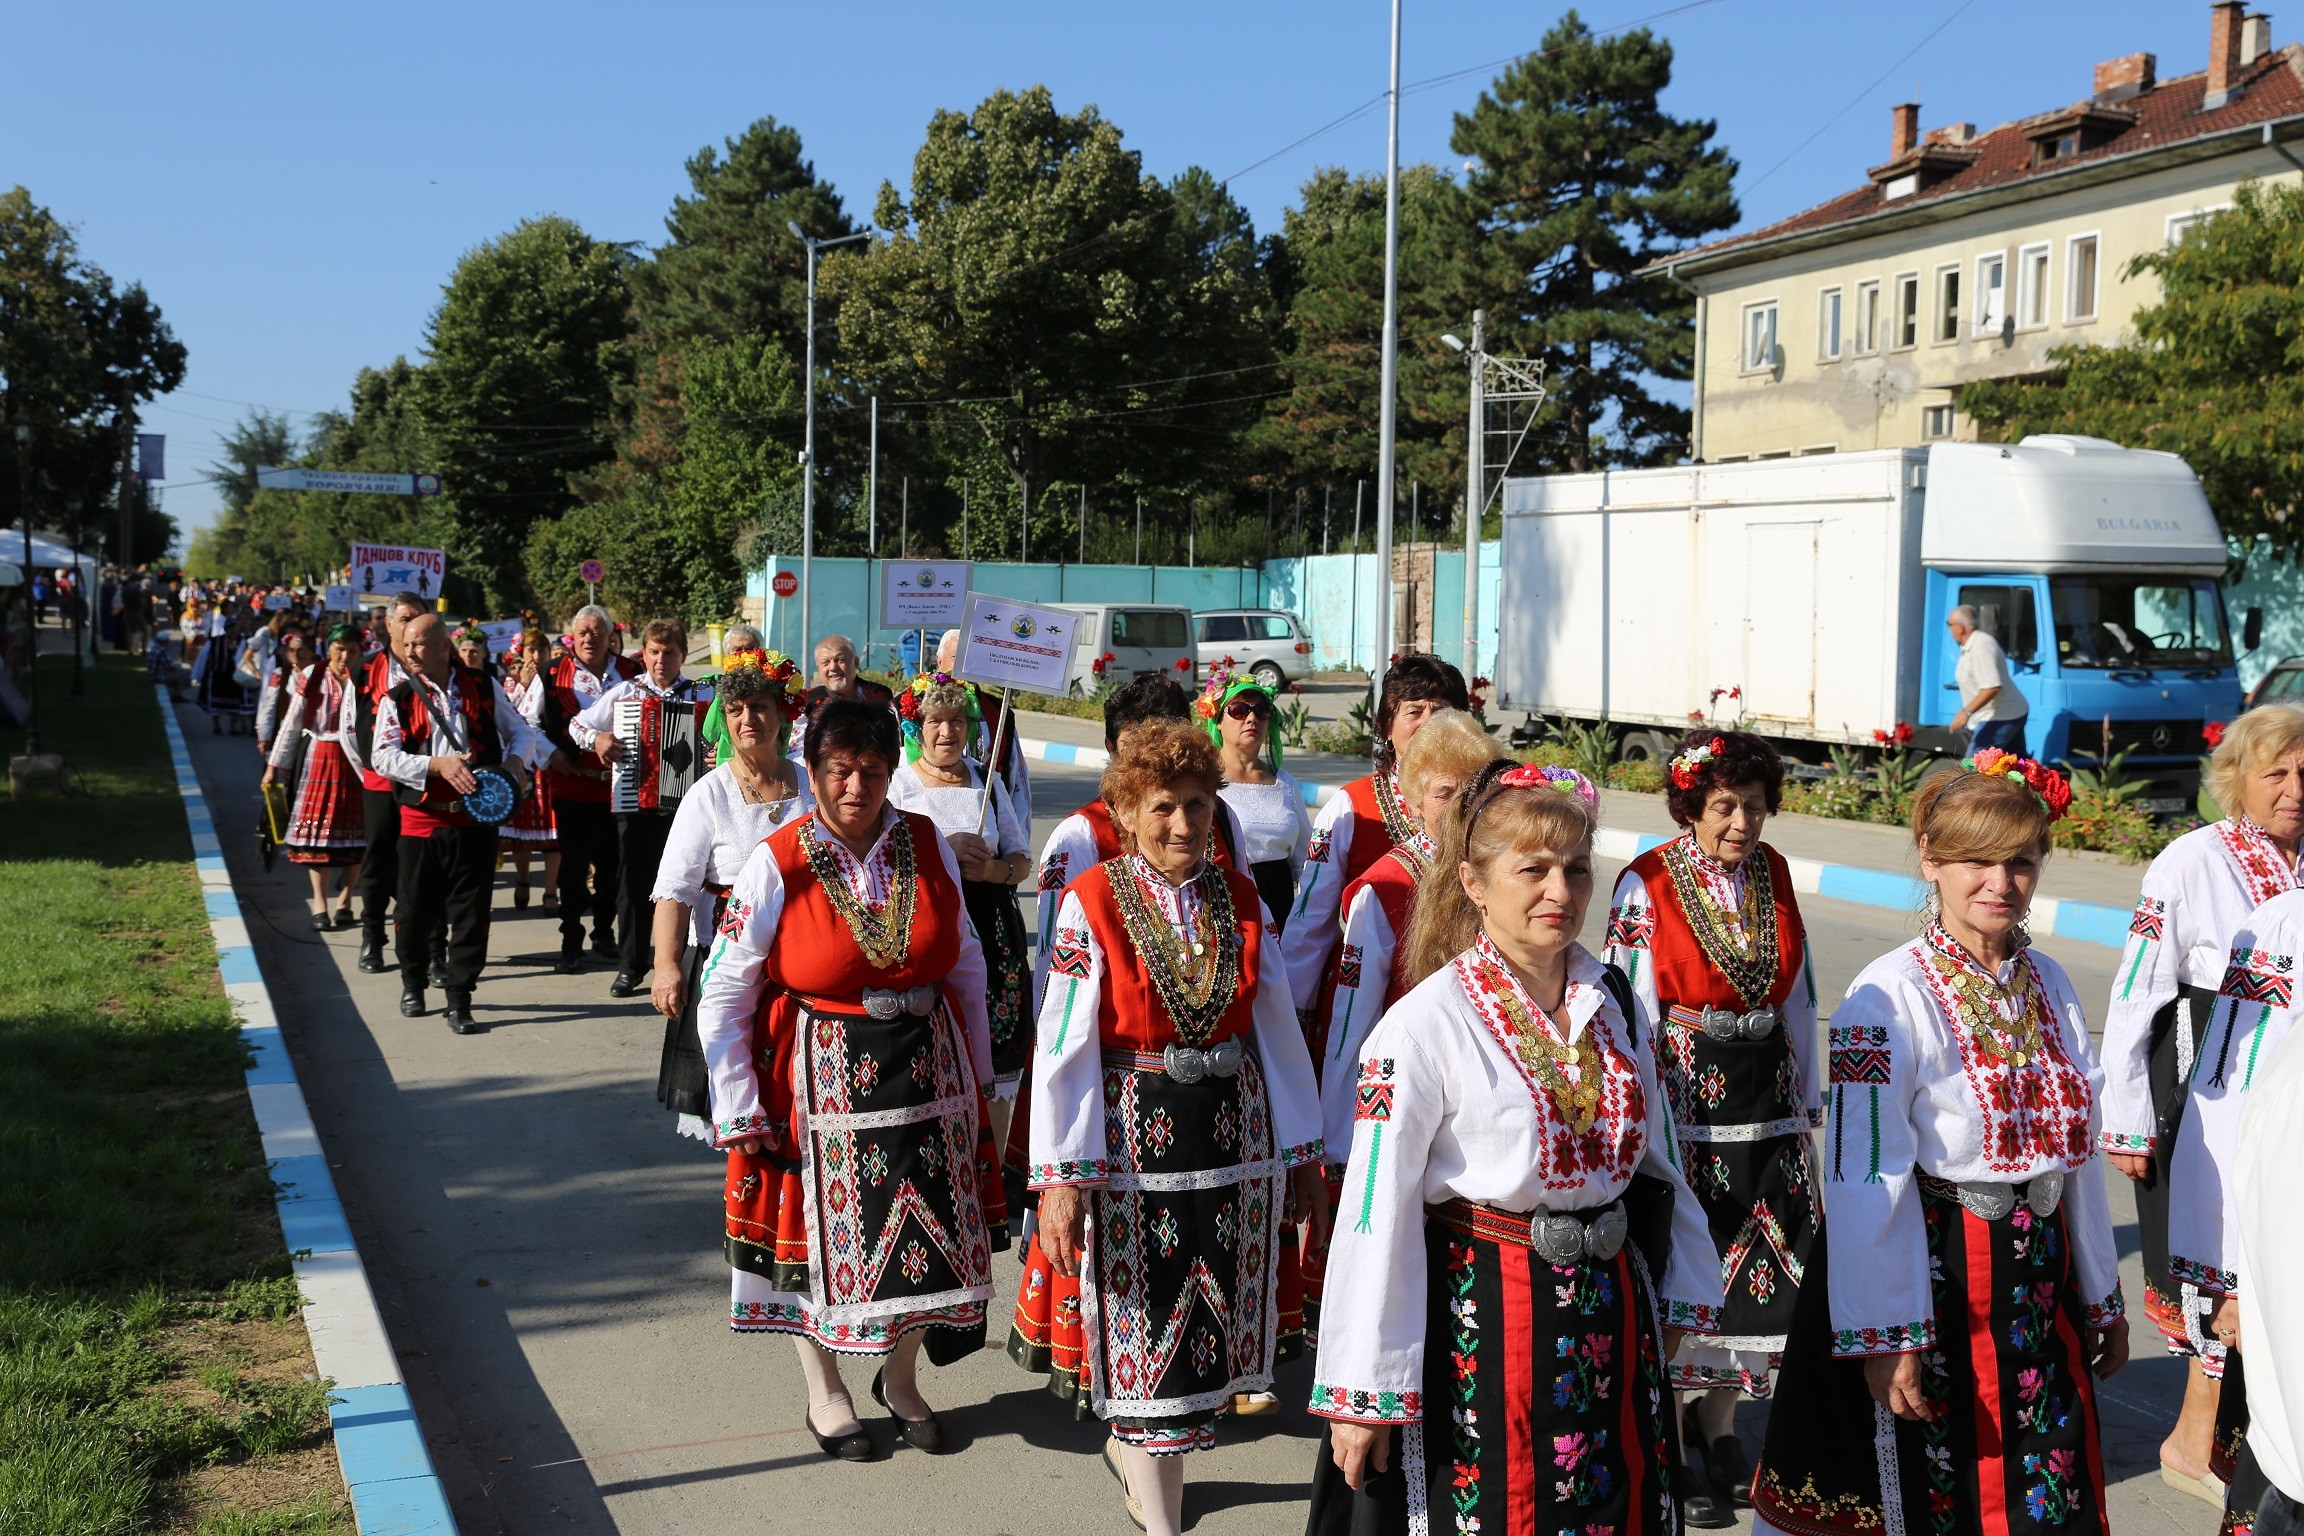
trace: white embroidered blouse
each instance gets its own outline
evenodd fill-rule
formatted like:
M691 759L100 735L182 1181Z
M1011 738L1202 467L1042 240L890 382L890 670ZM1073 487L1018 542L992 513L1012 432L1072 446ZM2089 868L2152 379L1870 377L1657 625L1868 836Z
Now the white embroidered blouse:
M1029 854L1029 828L1018 816L1003 782L994 778L989 813L979 820L984 780L975 763L962 758L967 780L962 786L931 783L912 762L898 767L891 776L889 799L895 806L929 817L947 837L957 833L973 833L983 838L996 855Z
M677 901L691 908L691 943L705 949L713 944L713 892L731 889L756 847L780 826L813 809L814 799L805 773L800 773L796 796L756 804L747 800L730 764L723 764L697 780L679 804L670 827L650 901Z
M1293 992L1307 1009L1314 1006L1320 980L1339 940L1340 912L1350 851L1358 821L1351 795L1340 791L1331 796L1314 819L1303 866L1298 871L1297 900L1281 943Z
M1276 770L1273 784L1226 782L1220 794L1235 814L1245 838L1245 857L1252 865L1287 860L1293 878L1303 865L1311 836L1311 821L1299 783L1284 770Z
M1031 1006L1037 1018L1044 999L1046 972L1063 893L1072 880L1100 862L1094 831L1086 816L1075 812L1057 825L1042 848L1037 881L1038 912L1036 917ZM1230 821L1231 847L1245 847L1245 835L1238 817L1226 802L1219 799L1219 812Z
M1049 987L1039 1013L1030 1102L1029 1144L1030 1182L1034 1189L1062 1184L1104 1185L1114 1162L1108 1148L1099 1003L1106 960L1078 894L1063 894L1055 927L1056 943L1076 958L1062 985ZM1265 940L1259 947L1250 1039L1263 1073L1270 1104L1272 1142L1281 1166L1291 1167L1320 1158L1319 1093L1272 933L1270 913L1259 904ZM1151 909L1182 935L1191 931L1203 905L1196 884L1174 886L1133 853L1123 866L1135 874Z
M2208 991L2219 986L2233 937L2266 899L2299 886L2299 864L2283 857L2267 836L2244 818L2231 818L2184 834L2162 851L2147 868L2115 981L2102 1044L2105 1081L2102 1139L2107 1152L2151 1152L2157 1124L2147 1077L2152 1018L2178 994L2179 985ZM2189 1036L2179 1036L2180 1071L2189 1070Z
M1360 1047L1392 1001L1390 983L1394 960L1405 934L1396 934L1376 890L1363 884L1346 910L1328 1012L1320 1072L1326 1157L1333 1166L1341 1167L1350 1149ZM1427 862L1434 852L1430 834L1420 831L1411 843Z
M1919 938L1872 962L1856 978L1829 1024L1831 1100L1821 1159L1828 1188L1829 1296L1835 1356L1906 1353L1935 1346L1938 1336L1918 1177L2017 1185L2054 1169L2067 1174L2062 1193L2077 1277L2090 1326L2105 1327L2124 1316L2109 1204L2093 1142L2101 1070L2090 1042L2085 1014L2062 967L2038 950L2022 950L1992 977L1936 925ZM1993 1004L2001 1026L2020 1026L2027 1010L2040 1040L2021 1067L1981 1047L1947 967L2005 991Z
M323 674L317 705L308 705L304 688L310 677L308 668L287 691L286 709L280 720L267 764L283 770L295 761L301 736L308 730L315 741L334 741L356 769L361 763L354 723L352 683L337 679L332 672Z
M1361 1052L1350 1158L1328 1259L1311 1411L1325 1417L1373 1422L1414 1422L1422 1419L1428 1286L1425 1207L1463 1198L1518 1213L1595 1211L1619 1199L1636 1171L1664 1179L1673 1190L1671 1259L1656 1286L1662 1325L1716 1332L1723 1298L1716 1251L1697 1201L1672 1158L1670 1127L1647 1034L1631 1029L1605 988L1600 962L1580 945L1571 947L1564 1003L1570 1044L1592 1037L1604 1083L1592 1133L1579 1136L1518 1055L1499 982L1532 1020L1541 1016L1486 937L1412 990L1372 1030ZM1570 1082L1584 1068L1569 1062L1558 1069Z
M738 875L700 988L697 1009L699 1034L710 1077L716 1139L720 1147L758 1132L765 1125L751 1038L764 984L764 961L776 942L786 893L780 873L764 842L757 844ZM986 963L974 930L962 912L946 916L960 924L960 955L945 983L960 1005L962 1027L978 1084L992 1082ZM859 861L827 831L823 842L852 894L874 910L886 905L894 871L888 836L898 814L892 806L883 810L880 835L866 859ZM930 849L915 846L915 860L938 858L956 886L960 878L950 847L938 836Z
M2240 1292L2240 1238L2233 1173L2239 1153L2241 1117L2250 1094L2273 1054L2294 1028L2303 1000L2296 996L2298 955L2304 951L2304 892L2288 892L2268 899L2235 933L2206 1030L2170 1164L2168 1249L2171 1276L2215 1296Z

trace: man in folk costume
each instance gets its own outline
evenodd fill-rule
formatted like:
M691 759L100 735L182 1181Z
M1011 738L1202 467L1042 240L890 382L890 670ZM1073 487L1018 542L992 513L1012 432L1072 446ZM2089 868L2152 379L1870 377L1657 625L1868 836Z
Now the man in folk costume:
M411 594L403 594L378 611L384 616L380 629L372 629L371 638L382 642L365 660L355 698L353 745L362 789L364 852L358 887L362 903L363 939L358 966L363 972L380 973L385 969L386 912L398 889L397 849L400 820L392 782L374 768L373 738L378 705L391 689L407 680L403 635L406 623L426 611L422 602Z
M1281 950L1308 1036L1313 1031L1322 978L1339 940L1340 903L1343 890L1394 846L1413 837L1418 829L1412 809L1403 802L1398 789L1398 754L1428 717L1443 707L1469 711L1469 691L1458 668L1433 655L1413 654L1392 658L1384 676L1375 721L1374 772L1350 783L1321 808L1299 881L1296 907L1280 937Z
M456 664L445 626L436 614L424 614L403 626L411 676L393 688L377 708L374 766L400 788L400 903L404 916L399 942L404 1017L424 1014L425 934L442 919L448 927L446 1021L456 1034L477 1033L470 997L486 959L491 886L499 848L496 824L476 821L462 799L476 788L473 769L505 769L520 783L546 757L545 745L498 682Z
M1759 835L1781 800L1783 766L1773 747L1749 733L1705 729L1690 734L1670 760L1667 808L1685 835L1635 858L1617 884L1607 931L1606 959L1627 976L1643 1027L1656 1043L1658 1072L1678 1139L1678 1162L1703 1207L1727 1299L1719 1337L1689 1340L1670 1364L1672 1385L1688 1397L1682 1431L1691 1464L1682 1498L1683 1519L1699 1528L1727 1528L1750 1489L1750 1466L1733 1428L1736 1402L1768 1398L1820 1216L1818 1175L1808 1137L1822 1117L1813 968L1787 863Z
M593 953L622 962L612 929L620 893L617 827L609 809L610 775L570 734L574 721L611 689L637 675L641 668L617 654L614 620L603 607L588 605L578 610L569 626L567 650L550 667L539 728L552 751L547 769L561 857L559 897L561 948L554 970L562 975L581 972L587 913L591 916Z
M1032 823L1031 781L1021 736L1022 721L1008 722L999 773L1003 788L1023 825L1029 829ZM981 718L971 754L979 763L984 762L999 731L999 723L1006 705L1005 698L979 688L978 695ZM961 630L954 628L946 630L938 644L935 670L956 676Z
M895 713L895 694L885 686L862 677L859 659L854 643L845 635L831 634L818 641L814 653L818 682L808 690L806 712L793 731L788 753L794 762L805 764L805 742L808 725L827 703L836 700L860 701L885 707Z
M616 815L620 877L617 906L619 970L610 988L611 997L628 998L644 988L650 955L653 906L650 897L675 813L674 808L646 808ZM585 709L569 726L569 739L611 770L623 749L614 732L615 707L625 698L650 697L667 702L710 705L712 687L681 676L687 653L687 631L682 621L659 619L646 626L642 641L643 674L614 686Z

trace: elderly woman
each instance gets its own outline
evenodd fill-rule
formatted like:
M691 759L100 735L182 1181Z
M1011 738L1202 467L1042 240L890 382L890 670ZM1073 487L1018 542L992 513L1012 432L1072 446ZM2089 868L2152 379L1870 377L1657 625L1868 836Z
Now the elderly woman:
M989 983L987 1005L996 1091L1011 1098L1031 1046L1027 1012L1031 972L1015 887L1033 871L1029 825L1019 818L997 774L986 793L984 777L964 753L975 736L981 713L974 687L943 672L921 674L897 698L906 762L892 777L891 803L931 819L951 847L960 873L968 918L984 951Z
M1310 1532L1426 1530L1434 1518L1491 1536L1590 1531L1666 1536L1675 1528L1664 1365L1681 1329L1715 1327L1722 1292L1699 1213L1671 1158L1669 1119L1646 1033L1619 981L1575 940L1591 899L1598 792L1573 770L1497 763L1477 772L1444 822L1431 872L1420 888L1407 940L1409 991L1370 1033L1359 1054L1352 1146L1328 1273L1311 1410L1329 1421L1314 1479Z
M2212 1300L2201 1297L2197 1277L2174 1272L2169 1253L2170 1158L2185 1116L2187 1097L2230 951L2260 904L2299 885L2299 844L2304 841L2304 704L2278 700L2247 712L2226 727L2209 764L2209 786L2226 818L2181 836L2160 853L2145 873L2114 987L2104 1034L2103 1148L2135 1185L2145 1282L2144 1308L2174 1353L2190 1356L2183 1412L2159 1451L2164 1482L2221 1506L2225 1492L2211 1463L2224 1347L2204 1325Z
M1211 865L1208 846L1222 780L1216 749L1189 723L1147 722L1127 732L1102 786L1132 850L1086 870L1064 892L1038 1037L1030 1115L1031 1185L1040 1191L1038 1234L1027 1260L1011 1354L1112 1430L1106 1461L1122 1479L1132 1517L1160 1536L1181 1530L1182 1454L1214 1445L1214 1424L1239 1394L1269 1388L1276 1355L1276 1262L1284 1206L1322 1218L1317 1093L1265 909L1251 880Z
M1321 979L1338 945L1342 891L1394 846L1412 837L1417 829L1413 809L1401 796L1397 780L1399 754L1431 715L1442 708L1470 710L1468 690L1459 669L1433 655L1415 654L1395 658L1385 673L1375 720L1374 772L1350 783L1328 801L1313 829L1283 950L1292 990L1310 1034Z
M1670 759L1666 805L1684 835L1634 859L1616 884L1605 958L1628 976L1643 1025L1657 1043L1658 1068L1678 1139L1678 1161L1702 1206L1727 1292L1719 1340L1691 1339L1671 1364L1672 1385L1690 1396L1683 1415L1683 1438L1695 1467L1682 1512L1693 1527L1718 1528L1734 1524L1733 1505L1748 1498L1751 1473L1733 1426L1737 1396L1764 1399L1784 1344L1819 1213L1809 1134L1821 1118L1816 1001L1806 937L1787 864L1759 838L1767 817L1781 806L1783 768L1775 749L1749 733L1702 728L1686 737Z
M2061 966L2026 946L2022 927L2069 790L2060 775L2033 762L1990 750L1921 790L1912 826L1933 917L1922 936L1865 967L1830 1020L1831 1111L1823 1142L1827 1211L1797 1298L1764 1452L1750 1492L1758 1527L1815 1536L1906 1530L1965 1536L2107 1529L2095 1377L2110 1377L2127 1359L2127 1334L2107 1192L2093 1158L2099 1075L2083 1010Z
M262 781L268 785L293 777L296 791L283 844L288 860L309 869L315 929L353 927L352 895L365 852L365 810L356 760L356 667L362 646L358 630L342 624L329 633L325 669L302 673L290 690ZM329 914L328 876L338 871L338 902L332 922Z
M711 1084L716 1144L730 1152L725 1194L734 1330L794 1334L808 1388L807 1424L827 1456L862 1462L878 1454L855 1414L832 1352L882 1357L872 1388L908 1445L935 1453L945 1444L915 1375L924 1337L940 1364L981 1346L991 1285L990 1254L1006 1240L979 1102L991 1070L983 954L963 914L958 863L931 821L887 804L889 778L901 760L896 716L884 706L839 698L815 713L806 744L814 812L784 825L755 848L729 894L696 1009Z
M557 907L558 855L550 774L536 775L531 792L501 829L502 840L514 859L516 874L513 896L515 908L524 909L530 904L532 855L543 854L543 906L547 911ZM551 640L539 629L525 629L516 647L506 653L504 673L508 695L531 726L540 728L552 656Z
M1222 798L1238 818L1251 876L1279 932L1293 903L1296 878L1310 846L1311 825L1300 784L1280 766L1282 750L1275 733L1274 693L1249 677L1235 674L1228 659L1212 667L1194 709L1219 752L1224 774Z
M484 677L500 678L504 675L491 650L488 632L479 622L469 620L453 631L452 640L458 660L468 669Z
M667 1020L657 1088L658 1101L678 1116L678 1133L712 1143L711 1082L698 1027L699 981L730 892L751 854L779 827L807 813L815 803L807 785L783 753L790 728L803 706L804 694L795 664L784 655L753 650L727 652L714 697L731 745L714 767L690 788L675 813L653 887L651 1003Z

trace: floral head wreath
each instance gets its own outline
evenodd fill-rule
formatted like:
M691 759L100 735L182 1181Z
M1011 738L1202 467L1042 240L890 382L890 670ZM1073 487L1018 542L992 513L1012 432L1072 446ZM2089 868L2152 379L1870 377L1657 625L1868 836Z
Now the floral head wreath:
M742 648L723 653L721 677L748 670L760 671L775 687L776 700L783 720L776 743L780 751L788 739L792 722L804 712L806 704L806 684L793 660L780 652ZM715 688L713 700L699 731L713 747L715 764L728 761L734 754L733 734L728 727L719 688Z
M1256 693L1270 706L1275 693L1251 677L1237 673L1235 659L1228 655L1208 668L1206 680L1193 704L1194 717L1204 728L1213 744L1222 747L1221 720L1224 709L1235 696L1245 693ZM1283 751L1276 732L1268 729L1266 748L1274 769L1280 766Z
M1574 769L1554 766L1522 764L1497 773L1480 792L1467 815L1465 838L1468 844L1479 817L1487 807L1508 790L1540 790L1562 794L1575 800L1597 825L1600 803L1598 790L1589 778Z
M468 641L477 641L485 646L489 638L486 630L476 621L468 620L453 631L450 638L453 645L460 646Z
M922 749L922 732L925 699L932 690L945 687L960 688L966 700L967 718L972 725L981 725L983 719L980 698L976 687L946 671L923 672L913 678L909 685L898 692L896 701L906 761L916 761Z
M1674 756L1669 763L1669 778L1675 788L1685 791L1695 789L1705 767L1726 750L1725 740L1715 735L1709 742L1686 750Z
M1988 748L1963 761L1963 770L1985 776L2015 779L2026 785L2046 810L2051 824L2063 818L2070 806L2072 795L2070 783L2064 775L2035 760L1997 748Z

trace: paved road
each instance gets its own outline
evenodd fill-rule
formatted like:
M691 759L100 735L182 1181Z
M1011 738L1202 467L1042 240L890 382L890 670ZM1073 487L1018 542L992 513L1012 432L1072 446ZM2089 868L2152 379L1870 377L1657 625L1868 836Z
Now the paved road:
M990 1350L932 1377L927 1387L961 1453L936 1460L907 1450L871 1467L828 1464L800 1428L802 1397L791 1345L727 1332L716 1160L695 1142L677 1139L652 1094L663 1027L641 1000L609 1000L606 969L567 979L549 972L557 934L537 907L514 913L507 883L498 893L491 966L475 1005L488 1033L457 1039L437 1020L398 1017L396 977L357 973L353 935L309 931L298 871L264 875L253 856L254 753L246 738L216 737L188 710L185 731L217 818L285 1032L456 1515L465 1532L950 1531L956 1509L972 1532L1130 1530L1096 1455L1098 1428L1073 1422L1003 1355ZM1219 1451L1191 1458L1186 1518L1206 1536L1299 1532L1314 1436L1303 1413L1228 1432ZM2214 1514L2146 1478L2179 1375L2138 1330L2139 1363L2111 1386L2106 1405L2119 1532L2207 1536ZM1817 901L1810 909L1822 984L1832 991L1911 931L1899 915ZM2051 942L2088 998L2107 995L2112 952ZM1092 794L1093 775L1050 766L1038 778L1044 807L1065 809ZM1309 1366L1284 1368L1282 1391L1301 1402ZM998 1262L1004 1314L1018 1270L1012 1253ZM851 1369L851 1391L868 1408L866 1372ZM1748 1410L1745 1435L1757 1444L1760 1411Z

